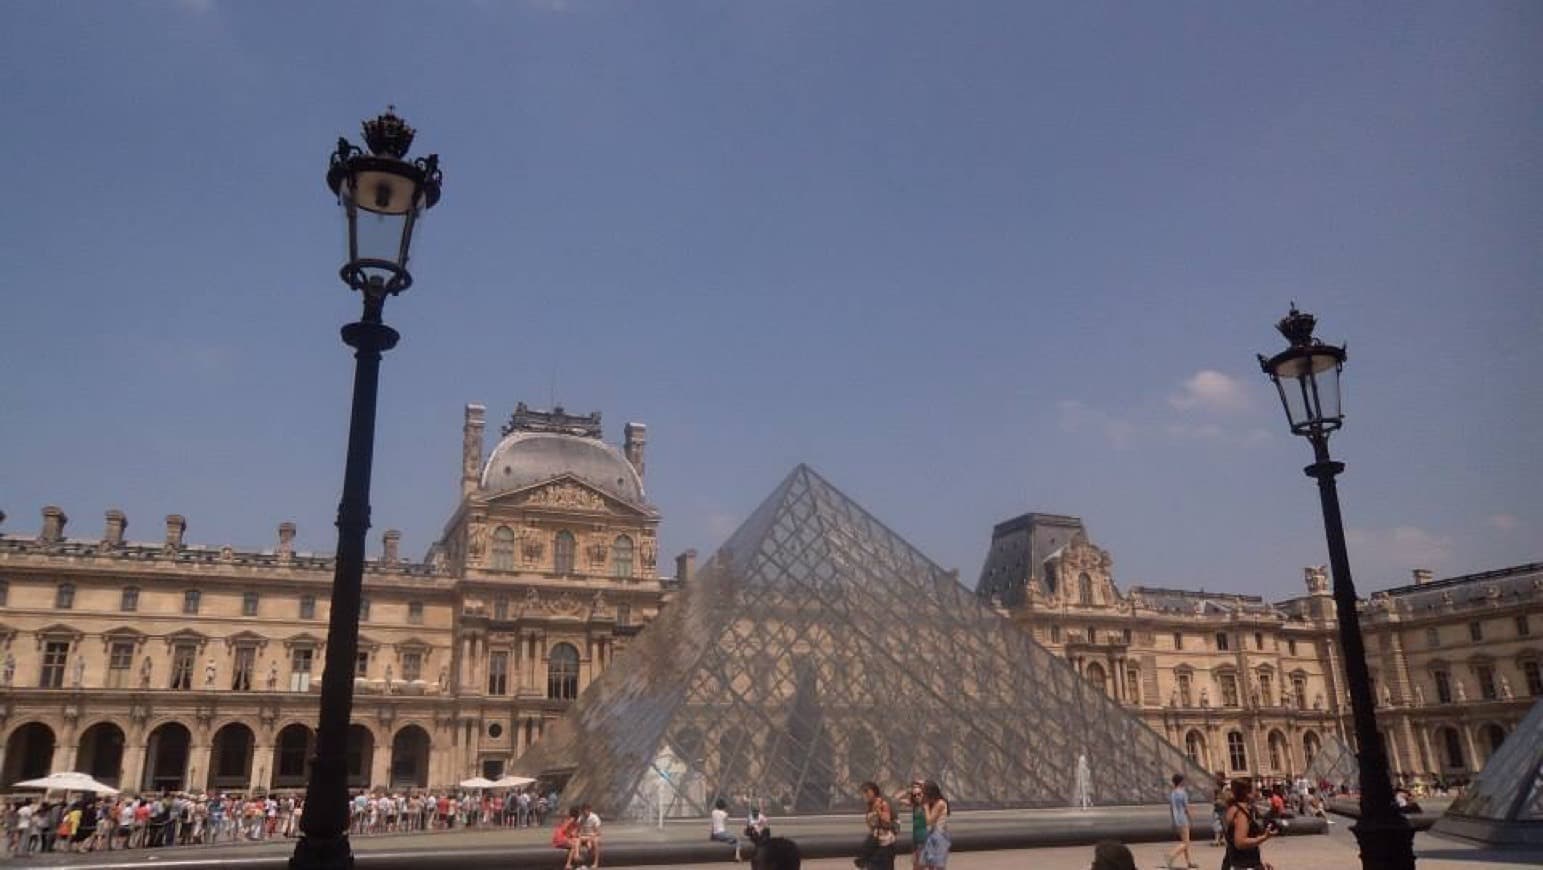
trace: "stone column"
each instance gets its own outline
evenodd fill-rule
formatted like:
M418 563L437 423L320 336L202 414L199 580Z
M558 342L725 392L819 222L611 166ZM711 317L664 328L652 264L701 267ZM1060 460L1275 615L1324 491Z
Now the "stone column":
M142 729L131 729L125 740L122 764L122 776L119 788L125 792L137 792L142 786L146 754L145 735Z
M1432 749L1428 727L1421 726L1416 729L1419 736L1419 744L1423 754L1423 761L1424 765L1421 774L1433 774L1439 771L1440 765Z
M212 758L212 747L207 737L203 737L203 742L190 745L187 766L185 773L186 790L195 792L206 790Z
M1470 773L1476 773L1480 768L1479 756L1474 738L1472 724L1465 722L1459 726L1463 738L1467 756L1465 766Z
M389 787L391 744L390 734L388 734L383 744L377 741L373 749L371 760L369 783L372 788L378 786Z
M274 746L258 744L254 742L252 759L249 772L248 793L269 789L270 776L274 753Z

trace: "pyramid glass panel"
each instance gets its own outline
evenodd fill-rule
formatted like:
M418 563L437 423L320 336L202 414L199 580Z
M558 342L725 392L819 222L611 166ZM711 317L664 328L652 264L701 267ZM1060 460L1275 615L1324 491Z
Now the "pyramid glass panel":
M1206 772L1018 628L806 466L797 467L570 710L517 765L524 772L567 777L564 800L593 803L602 814L632 817L705 816L716 798L761 800L778 815L857 811L859 783L872 779L890 789L914 778L936 779L956 807L1064 807L1074 804L1078 754L1087 755L1095 804L1162 803L1172 774L1181 771L1197 786L1209 782Z
M1322 744L1305 771L1304 778L1312 784L1326 782L1336 789L1342 788L1359 792L1359 761L1353 750L1337 735L1329 734L1324 737Z
M1447 810L1450 815L1499 821L1543 824L1543 701L1535 702L1529 713L1488 761L1473 783Z

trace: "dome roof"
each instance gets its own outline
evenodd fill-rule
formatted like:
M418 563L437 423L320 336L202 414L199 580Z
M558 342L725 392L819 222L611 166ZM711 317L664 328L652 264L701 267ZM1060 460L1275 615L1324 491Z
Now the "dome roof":
M642 480L636 470L617 449L597 438L562 433L518 430L506 435L493 450L482 474L481 488L489 494L512 491L550 480L565 474L572 474L604 492L633 504L645 503Z

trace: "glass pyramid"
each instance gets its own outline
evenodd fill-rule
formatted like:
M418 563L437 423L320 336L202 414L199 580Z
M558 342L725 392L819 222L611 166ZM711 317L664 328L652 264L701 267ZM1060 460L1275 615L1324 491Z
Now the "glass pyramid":
M806 466L799 465L670 603L516 766L525 773L565 778L563 803L592 802L600 813L619 817L706 816L716 798L761 801L774 815L859 811L858 785L872 779L890 792L914 778L935 779L957 807L1067 807L1075 802L1079 753L1087 756L1095 805L1165 802L1171 774L1184 771L1191 784L1208 784L1208 774L961 584Z
M1328 782L1336 791L1342 786L1353 792L1359 792L1359 762L1357 756L1347 743L1336 735L1330 734L1324 736L1322 744L1307 767L1303 777L1314 786L1321 782Z
M1532 828L1531 841L1543 844L1543 701L1537 701L1523 720L1489 760L1471 785L1447 810L1446 816L1486 820Z

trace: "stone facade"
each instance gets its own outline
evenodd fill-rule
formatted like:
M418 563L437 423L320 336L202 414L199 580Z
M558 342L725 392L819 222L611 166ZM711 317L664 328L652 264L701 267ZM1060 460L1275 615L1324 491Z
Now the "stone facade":
M314 741L333 566L332 557L295 552L293 523L282 523L272 551L188 544L184 517L167 516L163 541L130 542L124 513L110 509L100 539L70 537L65 512L50 505L37 534L0 534L0 785L57 770L78 769L127 789L176 788L234 790L301 788ZM366 565L349 768L356 786L442 786L476 774L497 777L657 613L665 587L656 569L658 512L642 497L643 426L629 425L626 454L600 441L599 418L531 411L521 405L494 454L521 485L484 486L482 407L468 406L464 422L462 497L443 534L420 563L401 560L398 531L383 533L380 556ZM517 442L538 430L551 452L533 456ZM565 449L586 458L576 469L564 466ZM579 431L565 424L581 419L592 425Z
M1123 593L1115 583L1111 554L1090 542L1081 519L1053 514L1027 514L997 525L977 589L1090 680L1102 687L1203 766L1225 773L1285 776L1302 772L1328 734L1354 743L1329 577L1322 566L1305 569L1306 595L1271 604L1256 596L1132 586ZM1422 584L1375 594L1361 606L1372 673L1392 676L1378 681L1379 714L1395 772L1408 781L1471 776L1543 692L1537 678L1538 644L1532 633L1543 630L1543 565L1526 566L1428 584L1430 572L1415 572ZM1445 694L1438 698L1437 679L1446 680Z

